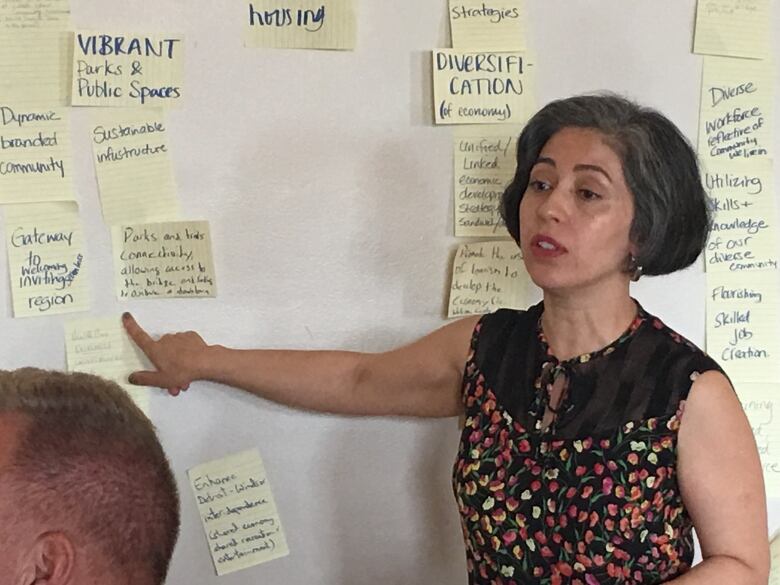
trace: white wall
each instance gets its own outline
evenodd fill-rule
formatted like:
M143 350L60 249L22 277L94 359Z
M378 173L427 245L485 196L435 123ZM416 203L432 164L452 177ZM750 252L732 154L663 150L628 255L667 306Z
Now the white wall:
M407 342L442 324L452 255L458 241L453 236L451 128L431 126L430 49L449 46L446 0L360 1L358 50L348 53L256 50L242 48L243 3L199 0L71 0L74 26L138 32L182 32L186 37L186 103L168 116L171 147L184 217L211 220L219 293L216 300L142 301L120 304L113 295L109 235L101 219L85 110L74 111L72 128L78 191L87 234L95 317L130 310L154 333L196 328L211 342L243 347L337 348L376 351ZM457 444L457 422L343 418L292 411L212 384L196 384L182 399L155 396L152 415L173 462L182 493L183 529L168 582L234 585L265 583L340 585L428 583L466 583L464 555L449 475ZM603 0L599 1L529 0L529 33L538 66L538 102L596 89L617 90L664 111L695 141L697 131L701 57L691 54L695 0ZM189 466L257 445L264 457L292 552L289 557L219 579L214 574L186 475ZM64 369L63 318L12 319L9 285L0 288L0 367L31 365ZM646 308L701 345L704 340L704 280L701 264L675 276L642 280L634 291ZM770 529L780 527L780 500L770 501ZM7 274L5 253L0 255L0 273ZM780 30L777 10L772 29Z

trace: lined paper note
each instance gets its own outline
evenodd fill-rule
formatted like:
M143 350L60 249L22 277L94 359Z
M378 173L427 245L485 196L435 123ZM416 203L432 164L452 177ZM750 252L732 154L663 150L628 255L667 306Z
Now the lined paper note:
M533 86L533 66L522 52L465 52L447 49L441 49L433 52L433 79L435 120L437 124L457 124L524 123L533 106L532 92Z
M153 369L143 354L130 340L118 318L91 318L67 321L65 325L67 363L68 370L94 374L113 381L122 387L145 413L149 415L149 389L132 385L126 380L133 371Z
M521 128L508 126L480 126L458 127L454 134L454 165L455 235L459 237L475 237L509 236L500 213L500 203L504 190L514 176L516 164L515 157L517 137Z
M55 108L35 109L22 106L0 104L0 203L26 203L52 201L74 200L72 169L72 149L70 137L70 118L68 108Z
M168 107L178 103L184 98L183 81L183 40L180 35L143 35L86 31L78 31L74 33L72 71L72 104L86 106L155 107Z
M457 251L454 262L448 313L448 318L470 315L483 314L502 307L513 308L523 308L527 278L520 250L514 241L493 241L460 245Z
M771 53L770 30L771 17L770 0L699 0L697 5L694 49L695 53L703 54L762 59L770 57Z
M26 30L49 29L67 30L70 26L70 0L0 0L0 29Z
M698 150L701 157L728 160L743 160L772 157L773 141L772 129L774 117L774 91L773 86L774 72L772 66L766 62L718 57L704 57L700 112Z
M208 221L182 221L119 226L115 226L112 231L116 294L121 299L167 298L175 297L216 297L216 281L211 249L211 242Z
M95 165L104 219L108 225L179 219L179 206L168 147L167 130L162 111L158 109L108 109L94 112L91 134Z
M772 166L770 161L763 160L740 162L714 160L704 162L703 182L708 193L713 216L710 235L705 249L706 271L725 271L736 272L746 270L777 269L779 259L775 201Z
M5 103L41 107L70 106L70 96L72 41L72 34L66 31L52 30L37 30L33 33L23 33L16 31L0 30L0 102Z
M90 299L86 273L84 243L77 205L71 202L55 202L6 206L5 211L6 243L8 250L14 317L41 316L89 310Z
M355 0L256 0L250 2L240 0L244 12L245 24L244 40L246 47L265 48L293 48L349 50L354 49L356 41L356 15Z
M776 382L772 384L740 384L736 386L736 390L753 431L762 465L766 490L768 497L780 497L780 423L780 386Z
M768 585L780 585L780 532L777 532L770 543L770 553L771 567ZM774 497L778 497L776 493Z
M776 383L780 376L780 337L777 333L780 328L780 314L778 310L778 298L780 294L780 283L777 271L754 271L739 273L707 273L706 350L721 365L737 387L743 383Z
M524 50L526 45L524 0L450 0L449 9L453 48L458 49L500 50Z
M188 474L197 503L215 569L220 576L288 555L289 551L263 462L257 450L250 450L189 469Z

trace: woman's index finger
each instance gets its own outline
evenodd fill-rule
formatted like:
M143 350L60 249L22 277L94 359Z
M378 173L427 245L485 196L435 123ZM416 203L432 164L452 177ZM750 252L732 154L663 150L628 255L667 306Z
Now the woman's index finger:
M129 336L133 341L144 353L148 355L152 348L154 341L148 334L136 321L131 314L126 312L122 316L122 323Z

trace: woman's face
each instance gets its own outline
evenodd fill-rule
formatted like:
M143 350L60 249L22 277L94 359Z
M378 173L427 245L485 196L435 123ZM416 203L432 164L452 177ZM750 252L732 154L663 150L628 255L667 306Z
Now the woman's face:
M528 273L537 285L548 291L600 290L604 286L627 286L629 276L625 271L627 259L633 248L629 240L629 233L634 213L633 197L624 180L621 162L616 153L604 142L603 135L596 130L579 128L564 128L553 135L543 147L530 173L529 183L519 207L520 243Z

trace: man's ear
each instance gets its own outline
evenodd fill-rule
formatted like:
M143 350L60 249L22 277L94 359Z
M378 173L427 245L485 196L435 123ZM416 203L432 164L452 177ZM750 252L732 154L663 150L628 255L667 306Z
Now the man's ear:
M75 547L68 536L61 532L47 532L39 536L35 541L29 553L26 557L19 581L13 585L67 585L72 583L76 557Z

